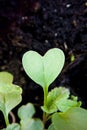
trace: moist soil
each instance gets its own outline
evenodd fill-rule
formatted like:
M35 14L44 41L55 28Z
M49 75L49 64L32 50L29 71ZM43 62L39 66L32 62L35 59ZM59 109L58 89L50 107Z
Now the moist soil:
M23 101L12 111L17 114L17 108L23 104L30 102L34 103L36 107L36 114L37 117L41 117L41 112L37 108L39 108L43 103L43 93L42 88L31 80L26 74L23 69L22 62L22 57L25 52L29 50L33 50L36 51L42 55L44 55L47 50L57 47L63 50L66 58L64 67L61 74L57 78L50 86L50 90L56 86L62 86L66 87L70 89L71 94L78 96L79 98L82 102L82 106L83 108L87 108L87 94L86 90L87 84L87 1L85 0L49 0L51 1L45 0L0 0L0 71L7 71L12 73L14 77L14 83L20 86L24 90L22 95ZM0 114L0 129L3 125L3 117L1 113Z

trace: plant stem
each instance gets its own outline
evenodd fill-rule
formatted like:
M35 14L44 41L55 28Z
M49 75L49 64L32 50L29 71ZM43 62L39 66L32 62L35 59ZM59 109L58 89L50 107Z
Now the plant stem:
M50 119L51 119L51 116L45 112L43 112L43 123L45 127L46 122Z
M44 87L44 106L46 106L47 102L48 89L48 87Z
M5 116L5 122L7 127L9 125L9 121L8 116L5 115L4 118Z
M48 87L44 87L44 91L43 89L44 93L44 106L48 105L47 104L47 99L48 91ZM44 126L47 120L47 116L46 112L43 112L43 120Z
M43 112L43 123L45 127L46 119L47 121L46 117L46 114L47 113Z

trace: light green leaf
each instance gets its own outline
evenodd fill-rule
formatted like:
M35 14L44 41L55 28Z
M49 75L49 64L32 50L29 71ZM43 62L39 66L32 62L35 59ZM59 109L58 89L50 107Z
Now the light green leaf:
M30 119L26 120L22 120L21 123L21 130L44 130L44 127L42 121L38 119Z
M7 120L9 112L21 102L22 98L21 93L22 95L22 90L19 86L11 84L8 84L0 83L0 109L3 113L6 120Z
M65 59L63 51L57 48L52 48L54 49L51 49L48 51L47 52L44 56L42 56L36 52L34 51L29 51L24 54L22 60L23 66L25 71L30 78L38 84L42 86L44 89L44 87L48 87L56 78L60 73L63 67Z
M9 125L8 124L7 128L3 129L4 130L21 130L20 127L20 125L16 123L13 123Z
M60 88L55 88L51 90L48 94L47 98L47 102L46 106L41 107L43 110L44 111L47 113L51 113L55 112L59 109L58 106L59 104L69 98L69 95L70 93L68 89L63 87L58 87Z
M35 110L33 104L29 103L26 105L21 106L18 110L18 115L21 120L26 120L30 118L35 114Z
M58 103L58 109L63 112L64 112L73 107L80 107L81 105L81 101L77 101L69 99L64 99L66 100L60 100L62 101Z
M75 108L76 107L72 108L67 111L63 113L57 113L53 114L52 119L52 123L55 129L56 130L87 130L87 110L86 110L82 108L77 107Z
M21 119L20 123L21 127L21 130L43 130L44 128L42 121L39 119L33 119L32 116L34 115L35 111L33 104L29 103L27 105L23 105L23 106L19 108L18 113L19 118Z
M55 130L54 126L52 125L54 124L51 124L48 129L49 130Z
M8 72L3 71L1 72L0 73L0 83L12 83L13 81L13 75L12 74Z
M70 97L69 98L70 94L69 89L62 87L58 87L60 88L55 88L51 90L48 94L47 99L47 104L46 105L41 107L43 111L45 111L47 113L52 113L58 111L58 110L64 112L71 108L72 107L80 107L81 106L81 102L76 100L78 100L78 98L74 96L71 97L71 99L69 99Z

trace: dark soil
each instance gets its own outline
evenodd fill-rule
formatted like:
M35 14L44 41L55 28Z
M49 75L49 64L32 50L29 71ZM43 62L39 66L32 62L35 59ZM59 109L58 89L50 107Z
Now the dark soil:
M56 47L61 49L64 51L66 58L65 65L62 71L62 72L52 85L51 84L50 89L56 86L60 86L61 85L69 88L71 92L71 94L77 95L79 98L83 103L82 107L87 108L87 73L87 1L85 0L49 0L51 1L45 0L0 0L0 71L6 71L11 72L14 76L14 83L18 85L23 88L23 100L21 104L25 104L28 102L32 102L38 105L37 106L37 107L43 104L43 93L42 89L29 78L26 74L23 69L22 62L21 62L23 54L28 50L34 50L38 52L43 55L48 50L51 48L55 48ZM71 58L73 54L76 60L72 61L71 62ZM2 121L0 117L0 125L2 125ZM36 115L39 116L41 115Z

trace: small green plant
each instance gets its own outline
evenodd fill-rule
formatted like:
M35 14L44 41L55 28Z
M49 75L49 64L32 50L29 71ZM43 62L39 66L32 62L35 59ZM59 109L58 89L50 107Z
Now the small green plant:
M9 112L21 102L22 98L21 96L22 90L19 86L12 84L13 80L13 78L12 74L11 74L7 72L0 72L0 109L3 113L5 119L6 125L9 125L9 117L8 119Z
M22 91L21 87L16 85L12 83L13 81L13 75L7 72L0 72L0 109L2 112L3 113L6 125L6 128L3 128L3 130L43 130L43 124L40 119L33 119L32 116L34 115L35 111L33 104L29 103L20 107L18 110L18 115L20 119L20 123L10 123L9 119L9 115L10 111L18 105L22 100Z
M56 79L61 72L64 65L65 59L65 57L63 51L57 48L52 48L54 49L51 49L43 56L34 51L29 51L24 54L22 60L23 67L28 76L35 82L41 86L43 90L44 94L43 106L41 106L42 111L43 115L42 119L37 119L33 118L34 113L35 115L35 110L33 105L32 103L28 103L25 105L21 106L18 110L18 117L20 118L20 122L18 123L14 123L10 124L8 116L10 111L17 105L21 102L22 98L21 93L22 95L22 89L18 86L13 84L13 77L10 73L6 72L1 72L0 75L0 109L3 113L5 120L6 124L6 128L2 129L5 130L87 130L87 110L81 107L81 103L76 96L70 95L70 91L66 88L61 86L60 87L56 87L50 91L49 92L49 87L52 82ZM48 128L45 128L45 123L46 125L47 121L50 121Z
M49 127L48 126L48 130L87 130L87 110L84 109L79 106L81 106L81 102L80 101L79 102L77 97L73 96L70 97L70 93L68 89L63 87L56 87L49 92L48 90L50 85L57 77L60 73L64 65L65 59L65 57L63 51L57 48L52 48L54 49L51 49L43 56L34 51L29 51L25 53L22 60L23 66L25 71L29 77L43 88L44 96L43 106L41 106L41 108L43 111L43 120L44 126L46 122L51 119L51 123Z

